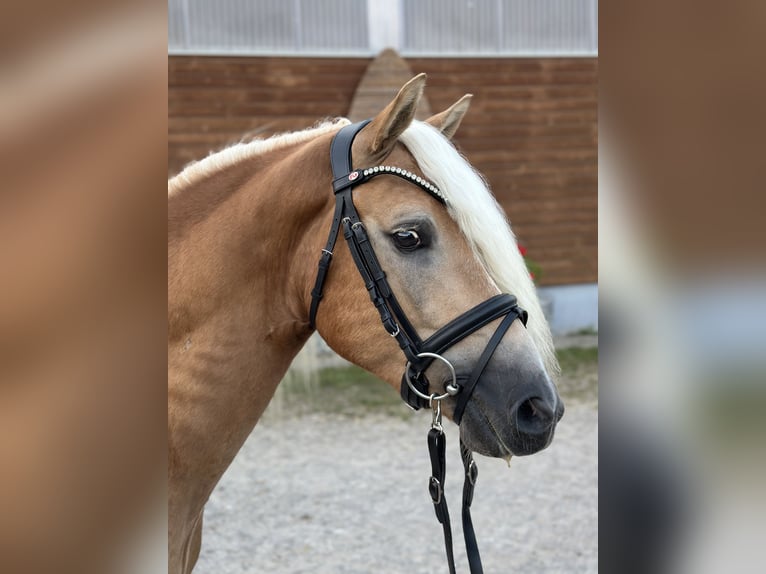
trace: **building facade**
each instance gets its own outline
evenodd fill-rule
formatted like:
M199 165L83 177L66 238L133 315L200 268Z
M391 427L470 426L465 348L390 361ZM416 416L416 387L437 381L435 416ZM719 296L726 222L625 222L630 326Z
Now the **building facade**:
M379 51L391 46L400 53L414 73L428 73L427 95L432 111L443 110L468 91L474 94L471 108L455 138L458 148L485 177L508 216L519 240L542 271L539 280L542 293L553 301L552 326L559 333L597 325L597 2L593 0L258 0L169 0L169 170L171 176L187 164L244 137L266 137L279 132L305 128L324 118L347 115L362 77Z

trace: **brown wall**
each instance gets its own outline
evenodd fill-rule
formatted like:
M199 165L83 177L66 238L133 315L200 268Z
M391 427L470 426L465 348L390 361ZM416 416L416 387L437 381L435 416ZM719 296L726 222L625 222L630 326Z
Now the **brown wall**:
M444 109L468 91L474 94L471 109L456 136L456 143L473 165L487 178L493 191L508 213L517 236L543 270L542 285L593 282L597 281L597 59L589 58L521 59L453 59L408 59L414 73L428 73L427 96L434 111ZM169 139L168 162L171 176L186 164L247 135L268 136L276 132L304 128L325 117L343 116L348 112L356 87L371 60L363 58L244 58L238 57L169 57Z

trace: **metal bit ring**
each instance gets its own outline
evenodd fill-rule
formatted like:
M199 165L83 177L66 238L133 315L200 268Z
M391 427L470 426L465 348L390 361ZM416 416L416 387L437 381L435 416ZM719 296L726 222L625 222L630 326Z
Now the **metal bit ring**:
M440 360L446 364L452 376L452 382L446 385L446 392L441 395L427 395L418 390L414 385L410 379L410 371L411 363L409 360L405 367L405 379L410 389L419 397L427 401L440 401L450 396L454 396L459 390L456 378L456 373L452 364L444 357L435 353L423 352L417 355L418 358L427 357Z

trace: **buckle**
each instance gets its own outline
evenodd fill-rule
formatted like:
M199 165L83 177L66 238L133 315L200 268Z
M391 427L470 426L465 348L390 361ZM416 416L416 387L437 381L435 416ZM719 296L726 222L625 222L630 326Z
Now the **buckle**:
M429 486L428 484L429 493L432 499L433 504L435 505L439 504L442 500L443 496L443 489L441 484L439 480L435 477L431 476L429 480Z
M478 468L473 458L470 463L466 472L466 477L472 486L475 485L478 477Z

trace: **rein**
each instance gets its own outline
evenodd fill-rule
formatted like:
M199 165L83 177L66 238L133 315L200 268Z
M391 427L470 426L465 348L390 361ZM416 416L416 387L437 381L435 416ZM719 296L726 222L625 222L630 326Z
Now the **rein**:
M444 493L446 466L446 439L441 422L441 401L455 395L454 422L459 425L465 409L478 381L503 337L515 319L519 318L526 326L528 313L518 306L516 298L509 294L499 294L475 306L448 323L425 340L420 337L399 304L376 257L364 225L353 203L353 191L355 187L383 174L398 177L416 185L446 207L447 201L437 187L420 176L398 167L383 165L353 170L351 148L355 137L371 120L365 121L343 127L333 138L330 151L333 179L332 185L336 200L334 213L328 239L319 261L316 281L311 293L310 326L315 329L316 317L339 232L341 227L355 264L363 279L372 303L378 311L384 328L398 343L407 361L401 383L400 397L414 410L430 406L433 416L427 440L432 469L428 487L438 521L442 524L450 573L455 574L450 518ZM471 453L461 440L460 449L465 472L462 505L463 531L471 574L479 574L483 572L470 512L478 470ZM442 354L454 345L488 324L503 317L468 378L458 378L452 365ZM444 362L450 372L452 381L446 385L444 394L431 393L425 372L435 359Z

